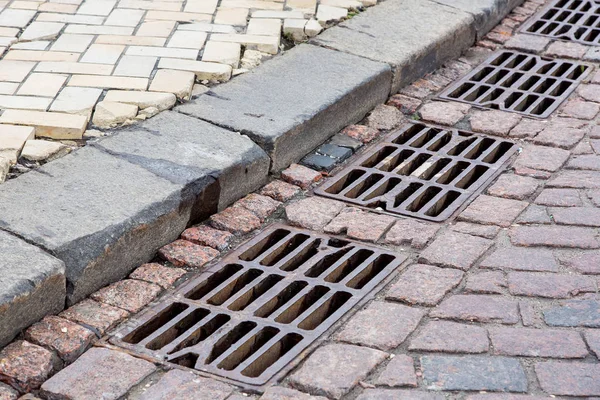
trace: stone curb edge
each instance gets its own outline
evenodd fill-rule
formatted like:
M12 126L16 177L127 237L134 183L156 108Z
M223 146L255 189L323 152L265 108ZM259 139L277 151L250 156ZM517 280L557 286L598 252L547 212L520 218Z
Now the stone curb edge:
M298 160L344 127L360 121L368 112L402 87L459 55L479 39L524 0L485 0L476 3L470 0L386 0L377 6L325 32L317 38L265 63L254 71L221 85L190 102L75 152L3 185L0 194L0 252L10 255L0 257L0 269L3 273L0 291L0 346L5 345L24 328L46 315L60 311L61 305L75 303L101 287L125 277L131 271L154 256L156 249L176 239L186 226L209 216L263 185L271 172L275 172Z

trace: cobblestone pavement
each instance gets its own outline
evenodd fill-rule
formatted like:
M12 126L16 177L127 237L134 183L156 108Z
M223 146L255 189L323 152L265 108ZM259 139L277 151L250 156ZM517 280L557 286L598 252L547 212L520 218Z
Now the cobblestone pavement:
M20 164L13 167L10 177L37 165L60 157L89 139L107 134L104 130L150 118L158 113L207 90L206 86L226 81L259 65L261 61L279 53L284 47L316 35L329 23L345 18L366 6L375 4L376 0L122 0L59 0L43 1L1 0L0 5L0 134L0 183L6 178L8 168L21 158Z
M600 399L600 237L600 129L596 123L600 109L600 73L594 71L577 90L548 120L532 119L504 111L476 109L461 103L437 101L431 97L486 58L493 49L504 48L585 60L598 67L594 48L512 32L535 11L541 1L529 1L515 11L467 54L391 97L387 105L378 106L360 126L347 127L335 140L355 149L402 125L411 117L442 125L465 128L517 141L522 149L513 164L451 222L438 224L374 213L310 194L310 188L329 178L298 164L291 167L257 193L251 194L202 224L185 230L180 239L160 249L154 263L142 265L126 279L101 290L57 316L49 317L27 329L23 337L0 351L0 399L14 399L29 391L45 399L318 399L428 399L509 400L560 398ZM98 339L119 324L151 303L165 290L182 281L274 220L379 246L409 257L391 281L368 303L342 324L278 383L259 395L232 384L156 363L147 357L131 355Z

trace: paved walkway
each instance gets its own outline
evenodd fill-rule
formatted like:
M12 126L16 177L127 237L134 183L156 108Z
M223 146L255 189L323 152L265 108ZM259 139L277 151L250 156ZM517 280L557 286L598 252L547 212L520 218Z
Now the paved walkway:
M373 213L332 200L313 196L306 190L323 179L320 173L296 165L282 173L282 181L277 180L211 218L206 224L186 230L179 240L161 249L156 263L143 265L128 278L101 290L55 317L49 317L27 330L23 340L12 343L0 353L0 379L23 392L37 392L41 385L41 398L98 399L238 399L259 398L239 387L177 369L169 370L140 356L135 357L103 341L81 355L98 336L121 331L111 329L122 320L132 327L137 318L127 319L192 270L200 267L239 243L239 238L277 221L378 246L409 258L392 281L276 385L268 387L260 399L436 399L509 400L600 397L600 235L600 129L596 123L600 110L600 75L595 70L548 120L533 119L509 112L476 109L461 103L436 101L432 96L480 63L496 48L511 48L550 56L587 60L597 68L594 49L582 45L512 32L536 9L540 1L530 1L518 8L469 53L393 96L386 106L378 106L364 123L344 130L358 147L403 124L416 113L422 121L448 126L455 126L517 141L522 148L511 167L451 222L437 224ZM17 393L7 386L0 386L0 398L17 399Z

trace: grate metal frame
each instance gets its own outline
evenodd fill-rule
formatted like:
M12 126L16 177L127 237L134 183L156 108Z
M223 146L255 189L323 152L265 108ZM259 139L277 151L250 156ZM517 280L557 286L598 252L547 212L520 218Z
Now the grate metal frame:
M530 54L506 50L501 50L494 53L475 69L455 83L447 88L438 96L442 99L461 102L473 105L480 108L509 111L536 118L548 118L588 75L592 67L584 63L576 61L546 58Z
M600 2L593 0L552 0L545 6L521 26L520 32L562 40L580 43L587 45L600 46Z
M317 234L280 224L274 224L201 274L161 300L158 304L125 323L108 341L131 352L180 367L185 367L247 387L257 389L276 379L276 375L290 368L308 354L307 350L318 343L324 335L358 305L362 304L375 294L376 288L386 283L407 258L384 249L329 235Z
M386 214L407 216L437 222L445 221L454 215L501 173L519 148L514 142L460 130L439 127L427 124L413 122L386 136L382 142L366 151L355 161L341 169L314 191L317 195L327 197Z

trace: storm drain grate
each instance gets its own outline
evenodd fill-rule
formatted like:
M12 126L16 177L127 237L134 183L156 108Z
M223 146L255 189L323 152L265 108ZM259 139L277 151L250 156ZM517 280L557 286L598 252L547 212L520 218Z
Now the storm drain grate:
M564 40L574 41L588 45L600 45L600 2L592 0L553 0L532 18L524 24L520 31Z
M328 179L322 186L315 190L316 194L355 204L363 207L435 221L442 221L452 216L469 198L501 172L505 163L517 149L517 145L508 141L456 130L447 130L418 123L409 125L387 136L384 141L366 152L362 157L342 170L334 177Z
M262 386L304 350L394 271L407 258L381 249L324 235L320 235L282 225L275 225L239 248L209 270L183 286L156 306L130 322L111 340L114 344L176 364L217 375L250 385Z
M570 95L589 72L590 66L572 61L544 58L534 55L508 51L502 51L495 53L478 67L456 83L445 90L439 97L445 99L459 101L481 107L509 111L540 118L546 118Z

